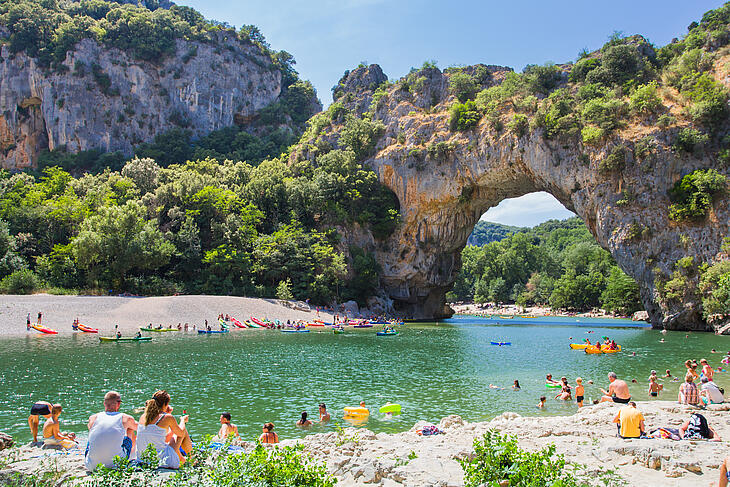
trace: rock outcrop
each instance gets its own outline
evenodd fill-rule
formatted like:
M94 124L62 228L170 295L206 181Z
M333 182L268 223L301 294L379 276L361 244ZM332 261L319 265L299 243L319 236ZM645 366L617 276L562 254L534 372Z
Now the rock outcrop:
M281 92L281 73L256 45L243 42L222 30L206 43L177 40L176 54L156 63L138 61L123 50L106 48L89 39L82 40L68 54L61 70L44 69L32 58L23 53L12 54L6 44L0 51L0 167L11 170L34 166L41 151L64 148L73 153L84 150L119 151L131 156L134 146L152 140L156 135L177 127L191 130L196 137L224 127L251 122L260 110L278 99Z
M353 233L348 240L373 252L381 267L381 283L384 293L394 301L394 310L415 319L450 316L444 297L460 270L462 249L480 216L500 201L539 191L547 191L583 219L599 244L610 252L622 269L638 281L643 303L654 328L707 330L698 299L660 300L656 283L658 276L670 276L678 259L692 255L696 266L717 258L723 238L729 235L730 209L725 198L717 202L705 222L677 223L669 218L669 190L683 176L696 169L714 167L724 172L711 155L696 156L671 149L679 126L661 129L650 123L628 125L598 147L582 145L579 137L568 140L546 137L543 129L530 127L519 137L514 130L498 129L484 118L472 130L451 131L449 109L457 101L449 88L449 75L431 66L387 87L387 92L372 104L372 119L384 123L384 134L377 143L374 155L365 162L399 198L401 222L394 234L382 242ZM346 87L352 84L346 79L339 84L343 91L338 98L355 114L368 104L362 83L351 83L358 88L348 102ZM481 70L481 88L499 84L510 69L484 65ZM605 171L598 168L615 147L626 147L624 169ZM641 159L631 150L639 139L648 134L657 140L651 157ZM348 75L356 81L377 70L373 66L356 69ZM680 112L677 102L665 101L672 113ZM336 142L338 127L325 136ZM504 124L511 119L511 113L505 113Z

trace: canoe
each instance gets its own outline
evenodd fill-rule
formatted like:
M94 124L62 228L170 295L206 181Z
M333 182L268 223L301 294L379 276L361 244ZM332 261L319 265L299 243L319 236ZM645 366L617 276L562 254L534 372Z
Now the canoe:
M612 354L621 351L621 346L619 345L617 349L611 350L607 348L601 347L600 351L594 346L589 347L585 349L585 353L590 354Z
M247 328L249 327L245 324L242 324L241 322L234 318L233 317L232 321L235 326L239 328Z
M254 324L259 326L260 327L268 327L264 322L254 317L251 317L251 322Z
M154 328L140 327L140 331L151 332L171 332L180 331L176 328L166 328L158 329Z
M514 316L501 316L500 314L499 318L502 319L514 319Z
M100 342L113 342L136 341L150 341L153 339L150 337L123 337L119 338L115 337L99 337Z
M394 332L388 332L380 331L375 334L378 336L391 336L398 335L398 332L392 331Z
M309 330L299 329L283 329L285 330L281 330L281 332L286 333L309 333Z
M492 340L491 345L503 346L507 346L511 345L511 342L495 342L493 341Z
M56 330L48 328L44 326L36 324L32 324L29 326L35 330L42 333L47 334L59 334Z
M324 327L325 325L321 323L307 323L306 326L309 327Z
M570 344L570 348L576 350L584 350L588 347L593 345L583 344Z
M371 324L357 324L353 325L353 328L371 328L374 326Z
M220 319L218 320L220 325L221 326L225 329L229 329L229 326L224 320Z
M98 329L88 327L82 324L78 324L75 328L78 332L79 331L86 333L98 333Z
M379 409L380 414L381 413L389 413L400 414L401 412L401 405L399 404L388 404L383 406Z
M215 334L226 333L230 332L226 329L227 330L209 330L211 331L205 330L198 330L196 331L200 334Z

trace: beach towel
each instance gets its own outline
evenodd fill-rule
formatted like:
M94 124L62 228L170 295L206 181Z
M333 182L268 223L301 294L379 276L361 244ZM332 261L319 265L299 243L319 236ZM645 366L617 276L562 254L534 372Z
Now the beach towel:
M437 426L430 424L432 425L427 425L425 426L421 429L416 431L418 435L424 436L428 436L440 434L444 434L446 432L441 431Z

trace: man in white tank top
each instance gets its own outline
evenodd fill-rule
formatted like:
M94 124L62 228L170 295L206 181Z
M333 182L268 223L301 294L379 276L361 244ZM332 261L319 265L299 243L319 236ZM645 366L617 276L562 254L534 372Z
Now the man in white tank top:
M100 463L109 468L114 468L114 457L119 456L128 459L133 447L137 423L132 416L118 412L121 404L121 398L119 393L115 391L109 391L104 398L104 411L91 416L88 423L89 437L85 455L85 468L92 472Z

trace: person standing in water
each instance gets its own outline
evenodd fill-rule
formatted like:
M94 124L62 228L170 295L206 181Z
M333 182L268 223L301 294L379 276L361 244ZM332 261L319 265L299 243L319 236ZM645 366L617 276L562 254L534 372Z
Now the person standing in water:
M237 426L231 423L231 414L228 412L222 412L220 418L220 422L221 426L219 431L217 437L222 440L237 438L240 438Z
M326 423L330 421L331 417L329 413L327 412L325 403L320 403L319 408L319 418L320 423Z
M584 393L584 388L581 377L577 377L576 380L576 390L575 388L576 396L576 401L578 405L578 407L583 407Z

